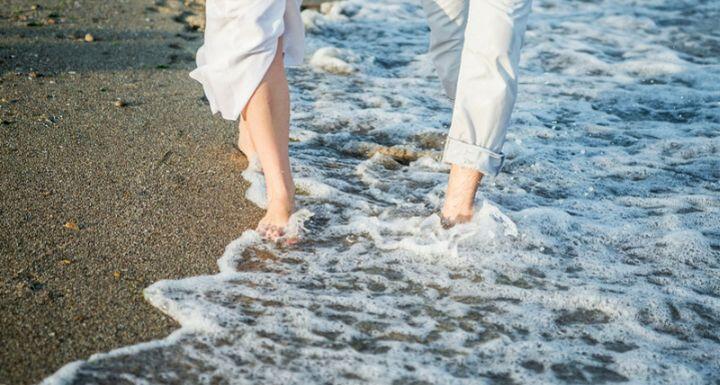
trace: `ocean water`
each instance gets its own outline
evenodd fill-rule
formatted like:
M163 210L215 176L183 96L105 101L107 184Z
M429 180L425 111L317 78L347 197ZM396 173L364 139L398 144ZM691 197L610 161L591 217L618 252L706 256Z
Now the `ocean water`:
M290 70L293 110L291 154L307 241L296 247L282 249L261 243L255 232L246 232L228 246L219 261L220 274L157 282L144 291L149 302L180 322L183 327L163 340L127 347L67 365L43 383L47 384L562 384L567 383L720 384L720 25L720 2L701 0L535 0L522 54L519 97L505 149L508 161L501 176L483 181L474 222L443 230L437 215L449 169L438 161L452 111L426 54L428 32L418 0L353 0L340 3L325 14L305 12L308 33L308 67ZM260 205L263 188L255 171L244 174L256 183L248 195Z

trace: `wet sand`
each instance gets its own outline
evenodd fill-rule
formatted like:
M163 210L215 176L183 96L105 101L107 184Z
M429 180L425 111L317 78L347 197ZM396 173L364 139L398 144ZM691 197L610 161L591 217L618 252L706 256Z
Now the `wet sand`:
M225 245L260 219L261 211L243 198L246 185L240 175L246 160L232 148L236 133L233 123L211 116L200 86L186 75L193 66L193 54L201 42L201 33L193 29L198 20L192 7L132 0L124 2L54 1L35 2L10 0L0 11L0 258L0 384L33 384L67 363L105 350L167 336L178 325L143 300L142 289L157 280L212 273Z

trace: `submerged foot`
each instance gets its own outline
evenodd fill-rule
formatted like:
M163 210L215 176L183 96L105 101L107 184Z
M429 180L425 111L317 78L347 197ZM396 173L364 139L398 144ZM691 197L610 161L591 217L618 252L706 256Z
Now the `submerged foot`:
M453 217L449 216L442 212L441 217L441 224L443 228L448 229L453 227L459 224L470 222L472 218L472 214L468 215L458 215Z
M288 228L293 210L292 200L282 202L269 202L267 211L265 215L260 221L256 230L263 239L274 242L291 244L296 242L297 234L291 234Z
M471 221L474 213L474 191L468 191L464 188L452 188L452 186L448 190L443 208L441 212L441 223L444 228L450 228L458 224L466 223Z
M305 224L313 215L313 213L306 209L301 209L292 214L284 227L273 225L262 224L257 228L263 227L265 240L271 241L281 246L291 246L297 244L303 240L306 229Z
M444 205L441 214L443 228L449 228L459 224L468 222L473 218L475 196L482 174L476 170L455 165L453 165L451 169Z

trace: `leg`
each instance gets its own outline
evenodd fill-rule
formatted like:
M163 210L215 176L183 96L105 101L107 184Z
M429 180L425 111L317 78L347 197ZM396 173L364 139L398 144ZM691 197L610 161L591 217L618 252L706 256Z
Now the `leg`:
M458 73L457 88L451 128L446 143L443 160L452 165L446 200L443 210L443 216L450 223L466 221L472 216L474 199L479 182L484 174L497 175L504 161L502 150L507 129L517 92L517 72L521 46L532 0L474 0L469 2L460 69Z
M268 206L266 215L260 222L258 229L266 236L272 239L282 236L282 229L286 226L294 208L294 197L295 189L291 173L288 150L289 140L289 116L290 112L288 83L285 74L282 51L282 39L280 39L275 57L265 76L249 101L243 113L243 121L247 123L243 128L248 128L249 136L256 148L260 150L257 154L265 174L268 199Z
M261 171L260 163L257 155L257 151L250 135L250 128L248 123L243 114L241 114L239 119L238 128L238 132L237 147L247 159L248 163L248 169L256 171Z
M253 157L257 155L257 152L250 136L249 127L244 115L242 113L239 118L238 129L238 134L237 147L246 157L250 161Z
M474 169L460 166L452 164L444 203L441 214L444 227L452 227L454 224L468 222L472 218L474 207L474 199L483 174Z
M464 39L468 13L468 0L423 0L423 7L426 14L429 26L431 31L429 53L432 58L443 86L449 98L454 99L455 97Z
M423 5L431 32L429 53L432 58L446 93L450 99L455 99L467 24L469 2L465 0L424 0ZM443 213L443 221L446 227L456 222L466 221L471 218L474 198L481 176L477 171L453 165L451 170Z

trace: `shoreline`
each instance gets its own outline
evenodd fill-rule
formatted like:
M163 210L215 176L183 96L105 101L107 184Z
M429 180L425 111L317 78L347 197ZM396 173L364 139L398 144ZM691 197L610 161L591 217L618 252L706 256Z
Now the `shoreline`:
M121 4L57 5L16 1L0 14L0 36L7 42L0 52L0 161L0 210L3 230L0 239L2 294L0 301L0 337L5 348L0 355L0 384L34 384L64 365L99 352L165 337L179 326L144 300L141 290L159 280L214 273L225 245L256 223L263 212L243 197L247 184L240 175L247 162L232 146L236 133L232 124L211 116L200 86L186 75L193 66L193 53L201 41L201 34L188 26L178 10L149 7L139 0Z

